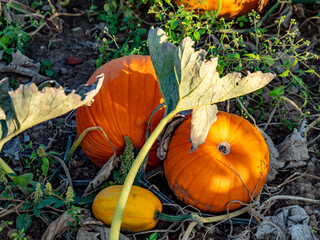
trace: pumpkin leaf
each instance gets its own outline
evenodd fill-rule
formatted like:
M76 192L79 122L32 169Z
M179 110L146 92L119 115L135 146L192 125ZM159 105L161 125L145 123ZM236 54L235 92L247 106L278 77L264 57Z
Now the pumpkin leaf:
M205 59L207 53L203 50L196 51L193 47L194 43L189 36L184 38L178 48L167 41L167 37L165 33L161 28L150 29L148 37L150 55L157 75L161 91L167 106L167 110L166 114L174 109L181 111L215 103L250 93L259 89L266 85L276 76L275 74L258 72L252 73L249 72L247 76L241 79L241 73L231 73L221 78L216 68L218 63L218 58Z
M64 114L82 105L89 104L101 87L103 79L103 75L99 75L94 85L82 85L77 91L73 90L68 93L61 87L57 88L51 87L46 87L39 91L36 85L32 83L21 85L15 90L9 89L8 79L5 78L0 81L0 151L5 143L6 142L24 130L37 124Z
M177 47L167 41L167 37L165 33L162 29L158 28L151 28L148 34L149 52L156 74L158 78L160 91L165 101L166 105L166 111L165 115L174 110L179 100L179 88L174 71L174 55L176 51Z
M208 134L210 128L213 122L217 121L217 117L216 115L218 111L217 105L213 104L215 105L210 105L202 106L198 108L194 108L192 111L191 124L191 138L190 140L192 144L190 152L191 154L194 150L198 149L198 145L200 145L204 144Z
M211 107L204 107L206 106L247 94L255 91L263 87L271 81L276 75L271 73L256 72L252 73L248 72L247 76L242 78L240 73L232 72L220 78L217 68L218 62L218 57L206 59L206 51L202 50L196 51L193 47L194 43L189 36L184 38L178 48L167 41L167 37L165 33L161 28L151 29L148 36L150 56L156 72L163 97L167 106L166 111L166 115L172 111L180 111L197 108L193 115L194 115L192 123L191 135L192 147L191 152L196 149L198 145L203 144L210 126L214 122L215 110Z

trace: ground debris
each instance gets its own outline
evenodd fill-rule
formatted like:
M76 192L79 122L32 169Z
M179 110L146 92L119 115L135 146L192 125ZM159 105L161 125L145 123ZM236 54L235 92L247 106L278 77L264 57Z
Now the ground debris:
M311 228L308 224L310 218L306 212L303 208L297 205L290 206L281 208L276 211L274 216L267 216L265 220L259 225L257 231L255 235L258 240L266 239L267 236L271 240L276 240L274 239L283 240L287 239L296 240L316 240Z
M22 75L22 76L31 77L33 82L37 84L49 79L49 78L40 74L39 73L41 65L40 63L36 62L24 55L18 50L14 53L12 53L12 62L11 62L7 65L0 63L0 72L12 73L16 73Z
M279 152L279 156L282 160L287 162L287 167L291 168L292 167L299 167L307 165L305 161L309 159L310 158L308 152L307 144L306 139L301 136L297 129L294 129L293 133L287 136L286 138L277 148Z
M77 235L77 240L89 240L87 239L94 240L109 240L110 228L104 226L102 222L96 220L91 218L88 218L84 223L82 227L78 230ZM128 240L129 238L120 233L119 240Z
M65 232L71 227L70 223L74 222L73 215L68 213L68 211L64 213L60 216L60 217L50 224L43 235L42 234L41 240L52 240L56 239L56 237L61 235ZM77 210L77 214L81 217L82 225L84 221L90 217L90 211L86 209L82 209L80 208L78 209Z

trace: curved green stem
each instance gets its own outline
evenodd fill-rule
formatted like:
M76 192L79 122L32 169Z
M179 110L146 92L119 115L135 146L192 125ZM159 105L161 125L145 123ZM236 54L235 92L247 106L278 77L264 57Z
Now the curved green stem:
M83 131L73 144L69 151L67 155L66 160L70 160L74 152L80 144L88 132L95 130L100 130L106 138L108 141L115 155L116 153L116 152L109 138L102 128L98 126L93 126L88 128Z
M222 8L222 0L218 0L218 5L215 15L216 19L218 17Z
M121 223L122 218L124 210L131 188L137 173L145 157L149 151L164 127L169 121L178 111L174 110L163 118L157 126L144 145L137 156L132 165L125 181L116 206L111 226L110 235L110 240L118 240L120 231Z
M13 182L14 181L17 175L11 167L0 157L0 165L1 167L10 178ZM31 193L30 192L26 186L18 186L19 189L25 194Z
M9 165L7 165L7 164L0 156L0 165L2 168L8 175L13 181L14 179L14 177L8 174L15 174L15 173Z

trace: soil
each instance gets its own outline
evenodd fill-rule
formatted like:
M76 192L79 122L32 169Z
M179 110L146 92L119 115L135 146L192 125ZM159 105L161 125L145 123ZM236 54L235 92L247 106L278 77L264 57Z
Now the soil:
M26 51L26 55L31 59L37 62L47 60L51 62L54 75L53 79L66 88L73 89L86 82L96 69L96 61L100 54L95 36L102 34L98 20L90 22L85 14L81 16L62 16L62 32L58 33L44 29L34 36ZM262 192L261 198L262 202L272 196L279 195L297 196L312 199L320 199L320 159L319 154L320 138L309 147L309 156L305 166L279 169L277 176L274 180L268 181ZM68 139L74 140L76 136L75 112L70 113L35 126L19 135L20 142L25 145L31 140L36 147L43 143L46 147L50 142L50 151L57 151L62 157L65 152L68 144ZM198 225L194 228L193 239L255 239L254 234L258 227L242 224L238 225L227 222L222 222L217 224L213 223L202 226ZM308 20L299 30L303 38L311 41L320 38L319 20L308 19L320 13L320 5L312 4L285 4L285 6L292 6L292 18L296 19L299 25ZM316 238L320 238L320 205L304 201L290 200L279 200L272 203L270 207L264 212L264 216L272 216L278 208L294 205L298 205L305 209L310 217L309 225L312 229ZM69 165L69 169L73 180L92 180L99 170L87 157L82 150L78 149ZM160 221L154 230L158 233L158 239L168 234L168 239L178 239L188 226L188 222L179 225ZM26 233L28 239L40 239L47 227L47 222L32 215L32 225ZM266 131L276 145L281 143L293 131L275 124L270 124ZM285 117L294 123L300 115L296 108L287 103L283 103L283 109L275 114L273 121L278 122ZM148 180L167 196L183 206L185 205L177 200L167 184L165 177L161 173ZM74 1L64 10L69 13L84 12L90 8L90 1ZM318 78L314 75L305 75L302 80L309 86L313 86L319 92L320 87ZM320 75L320 65L318 59L307 63ZM300 107L304 101L293 93L287 96ZM125 234L131 239L145 239L150 236L151 232L140 235ZM272 25L275 19L280 15L280 11L271 16L262 27ZM267 121L273 108L269 108L259 124L262 128ZM240 115L241 111L235 102L231 102L230 111ZM310 116L306 118L307 124L311 123L315 118L314 114L319 114L310 107ZM279 187L285 181L295 173L305 174ZM21 168L19 163L12 166L18 174L27 173L25 169ZM17 214L13 212L0 220L15 221ZM19 83L29 82L31 79L12 74ZM81 196L86 186L79 185L75 187L77 196ZM309 136L309 141L319 136L319 129L313 130ZM61 180L57 176L52 183L54 188L61 186ZM7 228L0 233L0 239L9 239ZM77 64L68 64L68 59L72 57L81 61ZM313 46L312 51L319 54L320 46L319 42ZM141 14L141 18L151 22L152 17ZM262 113L258 111L253 114L254 119L259 119ZM271 1L264 11L270 9L275 2ZM247 107L254 107L254 102L247 102ZM226 109L228 104L222 103L219 108ZM279 79L272 82L273 86L280 84ZM165 207L163 211L172 212L169 208ZM75 232L70 236L75 239ZM97 5L103 5L102 0ZM0 79L5 76L0 73ZM90 204L85 206L90 210ZM64 239L63 235L58 239ZM150 27L145 25L146 30ZM140 10L145 13L145 9Z

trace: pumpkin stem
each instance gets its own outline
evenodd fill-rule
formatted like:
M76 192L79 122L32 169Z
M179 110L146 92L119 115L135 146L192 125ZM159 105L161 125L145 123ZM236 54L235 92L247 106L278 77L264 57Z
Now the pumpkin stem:
M165 221L172 222L176 222L183 221L189 219L190 219L194 220L195 218L198 219L200 218L198 216L193 214L187 215L171 215L165 214L157 210L155 213L155 220L159 220L158 219Z
M231 151L230 144L227 142L221 142L217 147L218 151L224 155L226 155L230 153Z

